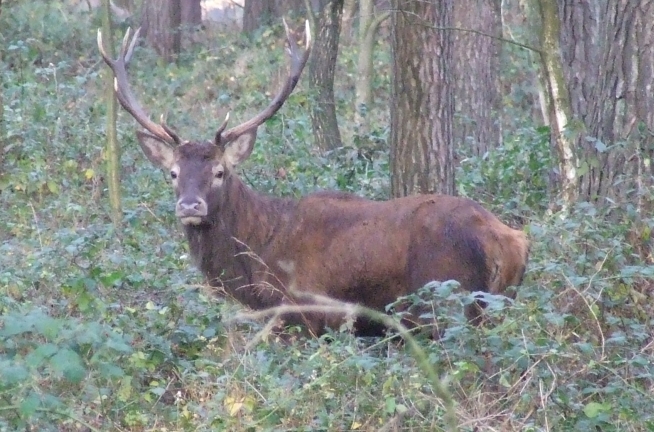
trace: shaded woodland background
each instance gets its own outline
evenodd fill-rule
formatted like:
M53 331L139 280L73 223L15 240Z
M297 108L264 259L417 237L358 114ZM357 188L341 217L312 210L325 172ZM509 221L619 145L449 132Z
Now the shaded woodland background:
M0 4L0 426L2 430L447 430L443 403L410 350L390 339L357 339L337 328L326 340L253 340L263 322L234 322L241 305L215 299L189 261L187 248L172 211L173 197L164 174L151 168L136 145L134 120L119 109L114 124L107 92L108 73L97 52L96 33L110 9L116 46L127 26L144 26L144 39L130 69L133 85L154 118L163 113L186 137L209 138L229 110L235 123L263 108L285 75L282 14L295 29L309 16L317 44L301 82L280 113L262 126L252 158L242 169L243 178L257 190L280 196L299 196L320 189L341 189L379 200L423 191L466 195L482 203L510 225L527 230L533 243L528 274L515 302L489 304L490 326L472 329L463 318L461 305L470 299L443 283L412 299L432 304L444 337L437 341L419 340L431 369L446 380L460 430L520 430L645 431L653 429L652 308L652 103L654 7L649 2L524 0L404 1L381 2L322 0L283 2L245 1L242 8L211 9L203 1L127 0L113 3L3 0ZM107 139L115 123L113 174Z

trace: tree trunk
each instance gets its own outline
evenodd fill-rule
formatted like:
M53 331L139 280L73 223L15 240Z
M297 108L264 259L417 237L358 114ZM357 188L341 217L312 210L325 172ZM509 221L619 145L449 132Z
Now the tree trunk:
M114 227L117 234L121 232L120 228L122 224L122 215L120 185L120 147L117 138L116 124L117 116L117 112L116 99L114 93L114 79L113 75L107 71L105 79L107 112L106 135L106 162L107 178L111 209L111 216ZM103 0L102 34L104 39L110 42L104 46L108 49L108 54L111 58L115 58L113 42L113 31L111 21L111 7L110 0Z
M180 0L181 8L181 22L185 27L194 28L201 26L202 22L202 17L201 0Z
M565 210L575 202L577 197L577 178L575 148L575 143L570 133L572 124L572 118L570 100L563 71L561 55L559 18L556 0L539 0L538 3L541 15L542 24L541 29L541 54L543 75L548 94L550 127L555 150L558 156L558 163L561 199Z
M305 4L305 0L245 0L244 4L243 19L243 33L249 33L263 26L274 24L279 21L282 17L290 15L302 15L306 12Z
M436 30L430 26L451 27L453 15L453 0L394 0L395 11L392 15L391 45L392 49L391 121L390 143L391 149L391 193L393 197L422 193L455 194L452 128L454 109L452 81L452 41L450 32Z
M359 1L357 0L344 0L344 7L342 23L341 39L345 39L350 42L353 38L352 32L356 15L357 8ZM363 0L366 1L371 1L369 0Z
M154 48L161 57L167 62L171 62L176 61L181 51L181 34L180 30L181 22L181 0L144 0L141 21L141 31L142 35L150 46Z
M467 147L467 153L479 156L484 155L489 148L494 148L501 143L500 116L500 105L501 101L499 71L501 40L478 34L462 31L453 31L453 49L457 54L454 61L455 115L453 132L455 144ZM501 0L459 0L454 3L454 26L458 29L473 29L498 38L502 36L501 15Z
M274 16L274 3L269 0L247 0L244 2L243 23L242 28L244 33L250 33L255 30L264 25L270 25Z
M318 0L314 12L314 34L312 51L309 61L309 82L312 93L315 99L310 112L314 137L316 144L323 152L342 146L341 138L336 116L333 85L336 62L337 58L340 29L344 0Z
M615 202L630 202L640 211L652 204L643 201L650 193L652 184L654 144L651 133L654 129L654 103L649 89L654 88L654 5L648 1L599 0L594 2L567 2L559 0L559 8L561 17L564 66L570 92L574 117L581 123L576 141L579 151L579 190L581 199L602 202L608 199Z
M390 12L384 12L376 17L374 15L374 0L361 0L360 5L359 34L359 52L357 66L357 72L355 80L355 124L358 129L358 135L363 136L367 135L368 129L367 112L371 105L372 101L372 85L373 63L374 45L376 32L379 26L384 20L390 16Z

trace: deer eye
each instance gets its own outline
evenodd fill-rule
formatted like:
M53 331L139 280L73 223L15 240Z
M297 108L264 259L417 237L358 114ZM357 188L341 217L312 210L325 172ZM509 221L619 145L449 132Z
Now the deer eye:
M176 179L178 176L178 174L174 171L172 171L171 170L170 175L172 179Z
M224 175L224 171L220 170L215 173L215 178L220 179L222 179Z

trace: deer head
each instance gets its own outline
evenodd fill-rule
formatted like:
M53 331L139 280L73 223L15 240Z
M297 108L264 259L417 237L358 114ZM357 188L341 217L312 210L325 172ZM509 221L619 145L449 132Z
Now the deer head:
M177 199L175 212L184 225L197 225L207 221L208 217L217 211L223 199L225 185L230 182L230 176L233 168L247 159L253 150L258 127L275 114L282 106L295 87L309 56L311 41L309 23L305 25L305 47L303 51L299 49L295 35L284 22L290 59L290 70L288 76L281 89L266 108L248 121L227 130L229 113L216 132L213 141L185 141L161 119L160 123L153 122L133 94L128 81L126 68L131 58L139 33L140 28L132 35L130 28L126 32L119 55L115 60L110 58L105 51L100 29L97 38L99 50L104 60L113 71L115 92L120 103L147 132L137 131L138 142L148 159L155 165L169 171Z

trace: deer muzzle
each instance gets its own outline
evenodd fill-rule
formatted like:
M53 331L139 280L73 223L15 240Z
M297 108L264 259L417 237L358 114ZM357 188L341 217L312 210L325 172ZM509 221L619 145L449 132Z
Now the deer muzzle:
M182 198L176 203L176 215L185 226L190 224L195 225L200 224L203 218L208 214L206 202L202 198L196 197L192 199Z

